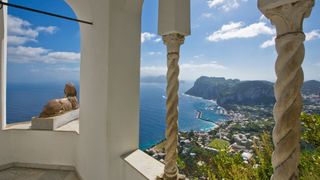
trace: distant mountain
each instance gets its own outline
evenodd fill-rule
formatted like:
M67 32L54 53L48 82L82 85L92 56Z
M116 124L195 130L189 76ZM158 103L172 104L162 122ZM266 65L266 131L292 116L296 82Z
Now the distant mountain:
M145 83L166 83L167 81L166 76L162 75L160 76L145 76L140 78L140 82ZM185 83L185 81L181 80L180 79L180 83Z
M212 99L217 101L218 105L225 107L232 105L270 105L275 103L274 90L274 83L266 81L241 81L237 79L226 79L222 77L208 77L202 76L196 80L193 87L186 92L186 94L194 96L201 97L205 99ZM303 84L302 93L307 95L310 94L320 94L320 81L308 81Z
M315 80L309 80L311 81L306 81L303 86L302 88L302 92L304 95L308 95L315 94L320 95L320 82Z
M194 96L201 97L205 99L217 99L221 94L223 92L227 91L236 84L240 83L240 80L236 79L226 79L222 77L210 77L202 76L196 80L193 87L186 92L186 94Z
M241 81L229 89L224 92L221 92L219 97L217 99L217 103L221 106L225 107L233 104L244 105L271 105L275 103L275 101L273 83L266 81Z

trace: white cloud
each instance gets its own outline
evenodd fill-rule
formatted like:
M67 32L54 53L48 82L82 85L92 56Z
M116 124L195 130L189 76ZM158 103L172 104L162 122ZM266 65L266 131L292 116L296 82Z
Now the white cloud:
M239 7L241 2L247 2L247 0L208 0L207 2L209 7L212 8L217 8L222 10L226 12Z
M40 26L41 27L37 27L36 30L39 32L45 32L51 34L55 33L56 32L58 28L54 26L50 26L46 27Z
M315 29L315 30L310 31L312 32L305 33L306 37L306 42L320 38L320 31L319 29ZM270 47L275 45L275 37L276 39L275 35L271 40L268 40L264 42L260 45L261 48L265 48Z
M61 66L59 67L46 67L42 69L38 68L33 68L29 69L29 72L34 73L58 73L56 72L63 73L76 73L80 72L80 67L71 67Z
M43 32L47 33L52 34L57 31L58 28L54 26L50 26L46 27L42 26L33 28L31 23L27 21L17 17L10 15L8 15L8 44L11 45L22 45L26 43L31 41L36 42L36 39L39 35L39 33Z
M50 58L60 60L58 59L63 60L72 60L70 61L76 60L80 60L80 53L70 52L51 52L47 54L47 57Z
M202 13L201 16L203 18L213 18L214 16L214 14L212 13Z
M157 38L153 41L157 42L157 43L162 41L162 38Z
M141 43L143 43L147 41L149 41L157 37L157 35L149 32L144 32L142 33L141 34Z
M195 59L199 59L205 56L203 55L205 54L197 54L199 55L194 55L193 58Z
M226 1L224 0L208 0L208 6L211 8L215 7L224 3Z
M25 63L38 62L47 63L70 62L79 62L80 58L80 53L74 52L55 52L51 50L40 47L33 47L21 46L28 42L37 42L37 38L39 35L39 33L45 33L52 34L56 32L58 28L54 26L46 26L48 27L43 26L33 27L31 23L27 21L17 17L8 14L8 46L9 44L8 51L8 56L9 61L17 63Z
M162 52L156 52L152 51L147 53L149 54L147 55L153 56L158 55L162 55Z
M206 75L213 76L216 74L214 73L219 73L224 71L228 69L228 68L223 65L216 62L217 61L213 61L209 63L198 64L190 63L185 63L180 65L180 79L188 80L195 79L201 76L202 75ZM165 75L167 71L167 67L165 66L144 66L142 67L141 68L141 72L142 76L152 76Z
M31 28L30 29L31 25L29 22L14 16L10 15L8 15L8 34L18 35L31 37L34 38L38 36L38 31L35 30Z
M57 68L51 69L51 70L56 72L60 72L67 73L65 72L69 73L76 72L74 73L80 72L80 67L71 68L69 67L59 67Z
M312 30L311 32L306 33L306 41L308 41L320 38L320 30L318 29L314 29L316 30Z
M51 52L51 50L39 47L36 48L32 47L19 46L15 47L8 47L8 58L11 62L18 63L28 63L37 62L48 63L52 63L52 64L60 62L67 63L74 63L79 62L80 58L80 53L70 52Z
M274 38L273 36L271 40L268 40L264 42L260 45L261 48L265 48L270 47L275 45L275 41L276 37L275 35Z
M251 24L247 26L242 22L231 22L228 24L226 24L222 26L219 30L214 32L209 36L207 38L208 41L215 42L225 40L240 38L250 38L255 37L262 34L268 35L272 35L275 33L275 29L268 26L267 26L265 22L259 22Z
M259 19L260 22L268 22L268 19L263 15L261 15Z
M10 58L8 59L11 59L11 57L16 58L23 60L34 59L34 60L38 59L42 56L49 52L49 50L40 47L36 48L30 47L19 46L17 47L8 47L8 55Z
M28 42L33 41L31 42L36 42L36 40L32 38L26 37L17 36L13 35L9 35L7 41L8 45L11 46L22 45Z

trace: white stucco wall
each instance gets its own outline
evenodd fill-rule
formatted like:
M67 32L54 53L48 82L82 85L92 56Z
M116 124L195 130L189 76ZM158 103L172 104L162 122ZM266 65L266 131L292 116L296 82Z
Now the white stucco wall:
M140 54L140 29L141 9L142 1L112 0L99 3L91 4L93 11L91 11L93 26L81 25L82 40L81 79L81 90L80 135L78 149L77 168L81 175L85 179L99 179L102 177L107 177L107 179L124 179L135 176L127 176L126 172L132 172L125 169L131 167L126 165L121 157L123 155L138 148L139 139L139 86ZM77 13L79 17L85 17L82 10Z
M11 145L9 141L10 137L10 136L9 132L0 132L0 166L7 164L12 162Z
M110 7L110 32L108 61L108 81L107 120L107 130L108 134L107 145L109 160L109 164L113 165L109 169L109 175L110 179L125 179L125 173L123 172L124 162L121 156L130 152L138 148L139 142L139 105L140 69L141 17L141 1L128 1L111 1ZM125 4L125 7L123 6L124 2L133 4Z
M43 131L21 130L10 130L11 135L10 137L11 147L11 152L12 162L39 164L75 166L76 148L75 150L78 136L75 132L57 132Z
M67 0L79 18L94 22L93 26L81 24L81 51L80 90L81 101L80 122L80 135L69 132L34 131L20 130L0 131L0 165L10 162L62 165L75 166L81 177L85 180L117 179L121 180L144 179L139 173L123 161L122 156L138 148L139 140L139 99L140 53L141 15L142 0ZM2 98L5 96L2 90ZM1 106L5 105L2 100ZM1 81L4 86L6 82ZM4 24L0 21L0 26Z
M80 103L81 108L80 115L80 130L79 141L77 145L76 167L83 179L107 179L107 170L108 168L107 157L107 87L108 47L108 1L96 1L94 4L84 0L78 1L69 1L79 18L95 22L93 26L82 24L80 24L81 34L81 46L80 93L81 100Z
M0 49L0 166L11 162L11 148L9 138L10 140L10 136L9 132L7 132L1 131L2 127L4 127L5 122L6 118L6 110L4 105L6 102L6 71L6 50L7 38L5 35L7 30L8 29L4 28L4 24L6 24L7 18L6 13L7 15L7 9L8 8L4 7L0 10L0 41L1 45Z

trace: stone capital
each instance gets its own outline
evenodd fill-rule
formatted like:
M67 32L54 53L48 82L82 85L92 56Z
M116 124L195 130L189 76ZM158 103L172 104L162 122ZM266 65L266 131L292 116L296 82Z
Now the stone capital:
M167 52L170 53L179 53L180 46L184 43L184 41L185 37L182 35L177 33L173 33L173 34L164 35L163 38L164 43L167 47Z
M314 5L314 0L276 0L278 1L270 0L258 0L258 6L260 10L265 16L271 20L272 24L274 24L276 28L278 37L286 34L303 32L303 19L309 16Z

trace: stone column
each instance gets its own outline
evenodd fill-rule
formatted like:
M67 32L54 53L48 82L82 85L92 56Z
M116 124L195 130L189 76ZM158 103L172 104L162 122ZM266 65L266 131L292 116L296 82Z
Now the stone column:
M179 64L178 66L179 58L180 47L184 42L184 36L176 33L172 33L174 34L164 35L163 38L164 43L167 47L167 86L166 117L166 135L165 150L166 154L165 159L165 167L163 176L158 179L171 180L184 179L183 175L179 175L177 164L178 153L177 149L178 141L178 98L179 82L178 78L179 74Z
M276 48L278 55L275 67L277 78L275 85L275 93L276 103L273 111L275 122L275 126L273 130L273 141L275 148L272 157L272 163L274 171L273 175L271 179L278 180L299 179L299 173L298 168L300 153L300 141L301 127L300 116L302 109L303 98L300 91L304 81L303 72L301 65L304 59L304 55L305 51L304 46L305 35L303 32L303 19L309 16L312 8L314 4L314 0L259 0L259 8L266 17L270 19L275 26L277 31Z
M6 91L7 83L7 19L8 11L7 6L3 6L0 10L0 130L2 130L6 125L6 95L7 89ZM7 2L7 0L3 0L3 2Z

